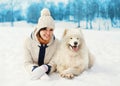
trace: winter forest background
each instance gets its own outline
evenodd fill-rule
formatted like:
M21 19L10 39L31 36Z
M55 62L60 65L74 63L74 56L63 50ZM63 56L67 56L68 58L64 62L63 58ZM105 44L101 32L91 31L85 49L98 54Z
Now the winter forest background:
M119 29L120 27L120 0L27 0L23 1L19 0L0 0L0 23L10 22L11 26L14 26L14 22L22 21L26 21L28 23L32 23L36 24L40 15L40 11L45 7L49 8L52 14L51 14L56 21L61 21L72 22L76 23L76 27L81 27L87 29L93 29L102 30L100 29L109 30L115 28ZM95 26L96 25L98 26Z

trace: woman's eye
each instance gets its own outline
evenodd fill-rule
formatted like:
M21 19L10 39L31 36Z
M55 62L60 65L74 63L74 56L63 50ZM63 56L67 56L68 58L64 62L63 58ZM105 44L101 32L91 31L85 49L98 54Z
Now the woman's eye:
M50 31L53 31L53 29L50 29Z

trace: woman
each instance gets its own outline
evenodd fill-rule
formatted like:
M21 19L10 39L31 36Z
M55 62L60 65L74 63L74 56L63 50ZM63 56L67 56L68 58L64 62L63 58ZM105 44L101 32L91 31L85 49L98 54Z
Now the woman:
M53 18L51 17L49 9L45 8L41 11L41 17L40 17L37 25L35 30L32 32L31 36L26 39L25 42L25 62L24 62L26 70L31 74L32 79L42 79L42 77L50 78L47 75L51 70L52 72L51 67L55 65L51 65L53 64L49 65L49 63L50 61L54 55L54 54L59 43L58 38L57 40L53 34L53 32L55 28L55 24Z

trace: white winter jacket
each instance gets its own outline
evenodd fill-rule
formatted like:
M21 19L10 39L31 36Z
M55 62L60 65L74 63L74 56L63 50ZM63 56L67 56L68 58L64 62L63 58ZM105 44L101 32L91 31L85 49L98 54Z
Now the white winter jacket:
M24 45L25 53L25 62L24 63L26 71L30 73L32 72L33 66L38 66L38 62L39 54L40 47L38 47L42 45L38 42L36 35L37 32L33 31L35 32L32 32L31 36L26 39L25 42L25 47ZM44 60L44 64L49 64L50 61L54 55L56 51L57 47L59 43L58 39L57 39L53 36L51 40L47 45L48 47L46 49ZM50 66L55 66L53 64Z

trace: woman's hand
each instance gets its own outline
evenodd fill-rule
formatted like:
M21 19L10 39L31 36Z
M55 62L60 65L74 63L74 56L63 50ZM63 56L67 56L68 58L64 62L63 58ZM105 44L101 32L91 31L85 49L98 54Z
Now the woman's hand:
M48 70L48 66L46 65L42 65L37 67L32 71L32 74L31 79L35 79L33 80L40 79L45 73L46 75L46 73Z

